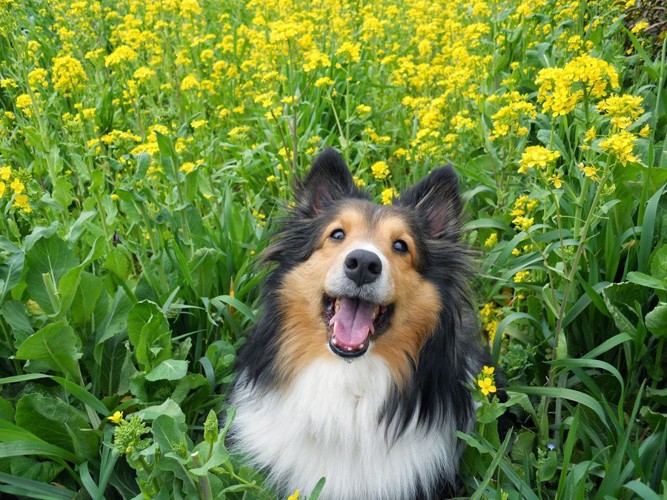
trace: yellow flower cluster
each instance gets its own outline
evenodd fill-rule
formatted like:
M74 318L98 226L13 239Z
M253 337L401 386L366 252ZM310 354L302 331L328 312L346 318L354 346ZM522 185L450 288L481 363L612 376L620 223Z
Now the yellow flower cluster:
M544 113L549 112L555 117L569 114L582 99L586 96L598 99L605 97L608 93L609 88L619 88L618 74L613 66L601 59L588 55L583 55L573 59L561 68L545 68L538 73L535 83L539 85L538 94L538 101L542 103Z
M395 192L393 188L388 188L384 190L383 190L381 194L381 200L382 204L387 205L391 204L393 200L393 198L399 194Z
M13 199L12 208L19 208L25 213L30 213L32 210L29 204L29 198L25 192L26 190L26 186L19 176L8 166L2 166L0 169L0 198L4 197L8 190L8 186L12 193Z
M611 135L605 139L600 141L599 145L602 150L614 156L625 166L627 162L638 162L639 160L633 153L634 145L636 141L636 136L629 132L624 130Z
M483 329L488 336L489 344L493 344L499 323L502 316L502 310L496 307L493 302L487 302L480 311L480 317L481 315Z
M641 96L635 96L628 94L618 96L616 95L611 96L597 104L597 109L610 118L611 124L622 130L626 129L640 117L644 111L641 105L643 100Z
M524 151L519 161L519 167L518 172L522 174L527 174L530 168L538 168L543 170L554 163L560 157L560 153L557 151L552 151L542 146L529 146Z
M484 366L481 373L477 376L477 384L479 388L483 395L488 396L492 394L497 392L497 388L495 384L495 378L494 376L495 368L493 367Z
M383 161L379 161L371 165L371 172L375 178L381 180L386 179L390 177L390 173L388 165Z
M75 92L81 90L88 78L82 65L79 60L69 55L53 58L53 66L52 75L54 88L64 96L70 96Z
M527 121L536 117L537 112L535 107L532 103L528 102L528 96L512 90L500 98L504 104L496 113L492 115L493 129L492 134L488 137L492 141L499 137L510 136L523 136L527 134L529 130L527 125Z

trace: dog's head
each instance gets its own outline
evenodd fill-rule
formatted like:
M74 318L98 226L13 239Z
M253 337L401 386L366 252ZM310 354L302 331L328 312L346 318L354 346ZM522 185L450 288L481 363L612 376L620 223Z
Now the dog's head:
M336 151L328 149L317 158L305 178L297 183L294 209L266 253L268 259L279 263L275 281L281 329L279 333L278 362L285 375L314 358L326 355L349 359L367 355L383 356L399 380L418 363L420 351L439 323L443 311L448 311L461 296L461 276L466 260L458 244L462 207L456 174L450 166L436 169L414 186L404 190L392 205L373 205L367 194L357 188L344 161Z

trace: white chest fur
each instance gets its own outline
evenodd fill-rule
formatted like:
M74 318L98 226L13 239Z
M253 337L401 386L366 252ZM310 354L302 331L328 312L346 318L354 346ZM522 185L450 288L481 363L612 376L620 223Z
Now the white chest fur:
M447 419L444 427L419 427L413 422L397 440L387 436L385 423L379 424L379 417L392 388L391 374L384 360L369 352L350 363L336 357L315 361L299 374L287 390L262 392L240 384L231 398L238 410L231 430L235 447L250 458L256 467L267 468L272 483L291 491L298 488L305 494L309 493L321 477L326 477L326 484L321 496L322 500L383 499L392 500L412 498L419 484L429 486L442 472L454 475L457 461L454 423Z

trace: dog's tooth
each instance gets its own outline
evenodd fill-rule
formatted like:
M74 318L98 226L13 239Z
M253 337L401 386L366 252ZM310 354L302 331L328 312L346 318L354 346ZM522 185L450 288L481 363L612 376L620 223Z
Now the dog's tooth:
M359 349L363 349L365 348L365 344L362 343L359 347Z
M336 298L338 299L335 299L335 307L334 305L335 312L338 312L341 306L340 305L340 299Z
M373 320L377 319L378 316L380 311L380 307L378 306L375 307L372 317Z
M353 351L353 348L350 346L348 346L347 349L347 351L351 351L349 352Z
M338 343L338 342L335 336L333 336L332 335L331 342L333 345L337 345Z

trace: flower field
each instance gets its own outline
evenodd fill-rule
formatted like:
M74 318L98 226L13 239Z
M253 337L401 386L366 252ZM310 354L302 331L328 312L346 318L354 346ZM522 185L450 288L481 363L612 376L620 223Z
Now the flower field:
M216 415L234 416L224 403L238 350L257 315L257 298L264 271L256 263L270 230L291 201L291 184L325 146L340 150L359 184L385 204L438 165L451 162L459 173L466 206L465 240L475 253L481 330L498 368L486 368L470 386L480 404L476 430L459 436L468 444L461 466L462 495L478 498L663 498L667 493L667 235L664 192L667 181L667 44L664 2L634 1L500 0L380 1L232 0L0 0L0 493L42 498L275 498L259 473L229 454ZM498 369L507 377L508 400L500 403L495 386ZM298 498L317 498L317 491L295 493Z

